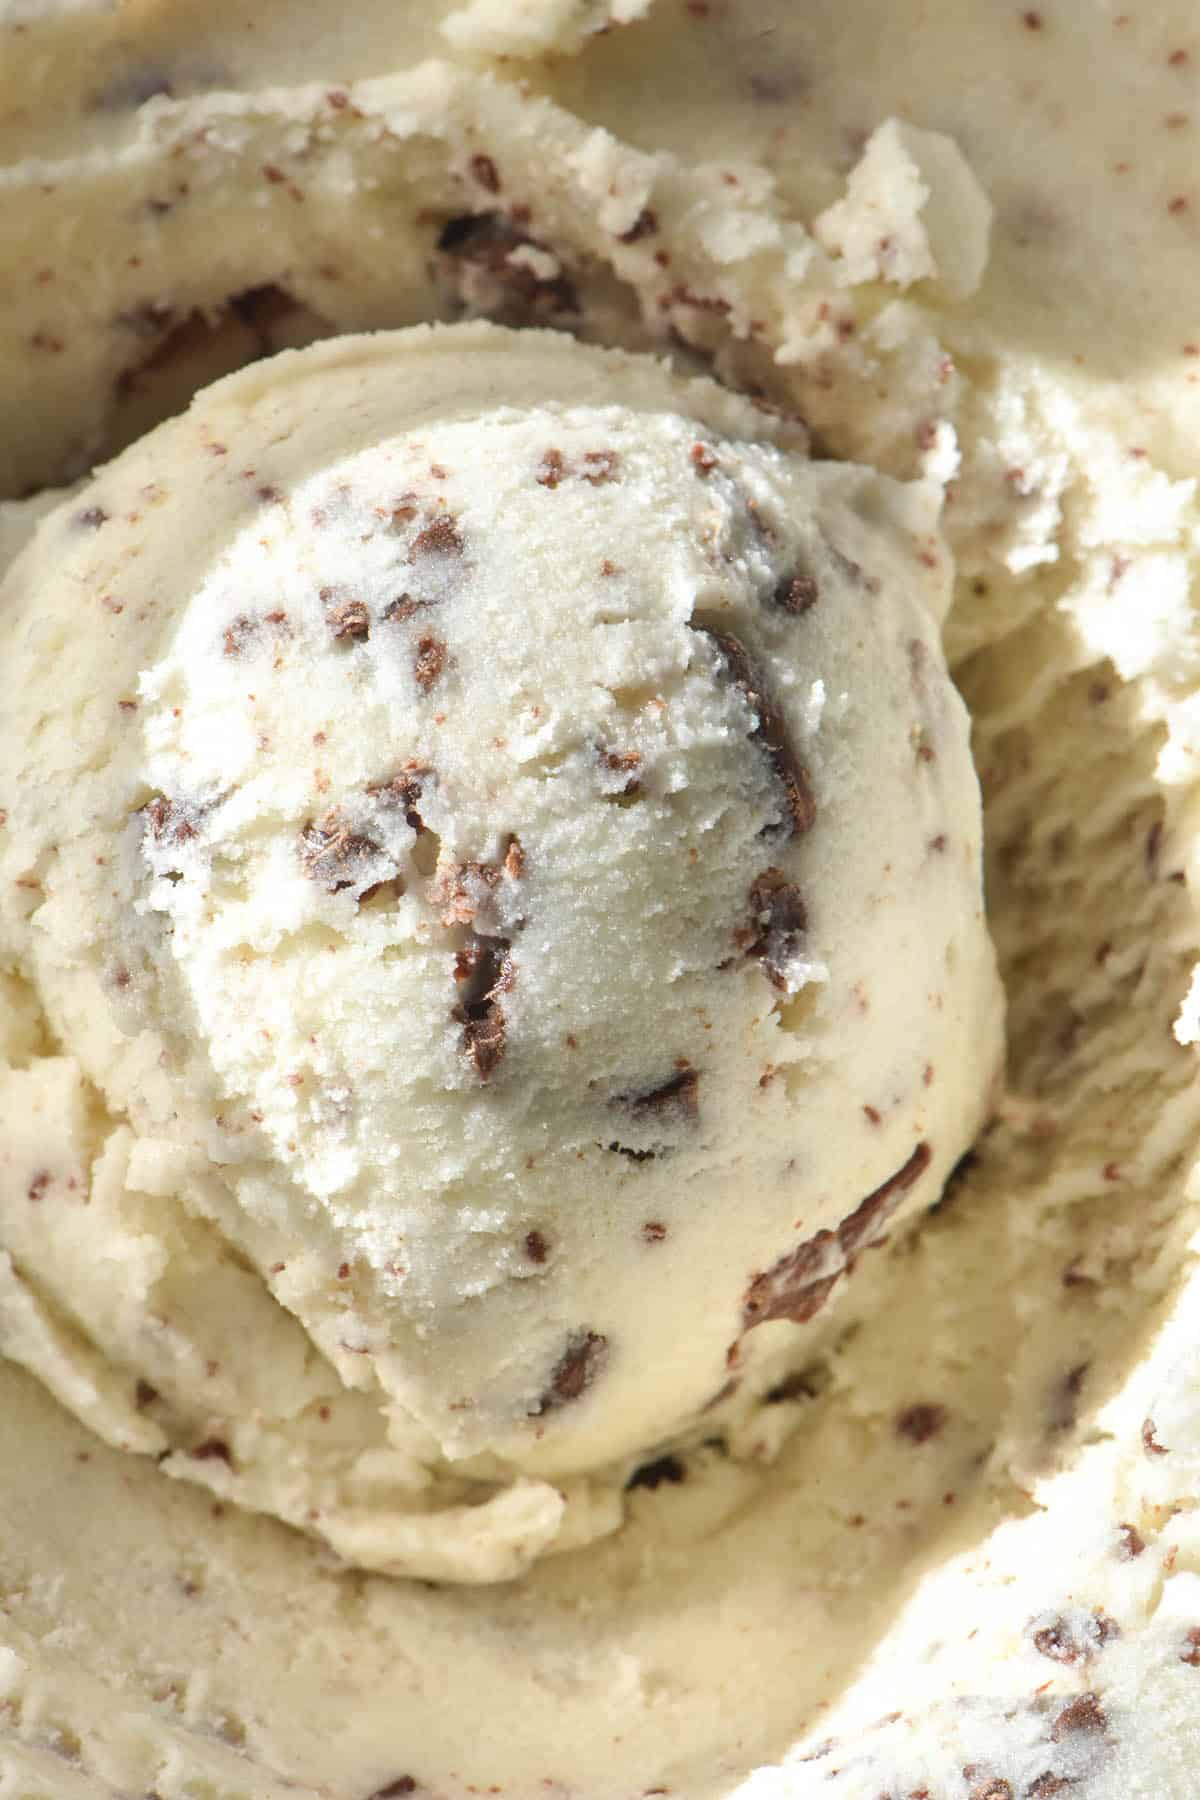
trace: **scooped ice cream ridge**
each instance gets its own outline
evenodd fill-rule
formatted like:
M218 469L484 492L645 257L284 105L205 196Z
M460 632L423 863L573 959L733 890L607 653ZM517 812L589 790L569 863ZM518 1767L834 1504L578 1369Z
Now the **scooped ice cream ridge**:
M937 491L806 459L800 430L650 363L483 325L336 342L228 379L65 503L11 572L7 613L19 693L6 744L7 856L31 874L5 930L65 1046L87 1022L88 1048L12 1074L37 1122L6 1154L5 1247L29 1322L7 1345L111 1441L157 1454L167 1470L316 1532L349 1561L398 1573L483 1581L512 1577L538 1554L614 1529L630 1470L743 1409L798 1356L797 1339L904 1204L927 1205L982 1123L998 1074L1001 1010L979 894L979 804L963 715L936 643L949 566L936 530ZM47 780L71 791L65 814L37 804Z

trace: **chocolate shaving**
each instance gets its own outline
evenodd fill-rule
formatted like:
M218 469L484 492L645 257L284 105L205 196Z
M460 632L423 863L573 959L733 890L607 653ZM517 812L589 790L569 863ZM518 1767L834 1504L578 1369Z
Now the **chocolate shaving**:
M635 243L658 232L659 222L656 212L648 207L642 207L631 225L624 231L617 235L618 241L625 244Z
M607 1360L608 1342L606 1337L589 1329L574 1332L568 1339L566 1347L552 1373L549 1386L534 1407L530 1416L541 1416L581 1397L601 1373Z
M101 506L95 505L81 511L75 515L74 522L79 526L92 529L97 529L107 522L110 516Z
M636 1469L626 1483L626 1492L642 1487L653 1491L663 1484L678 1485L684 1482L687 1474L686 1465L676 1456L667 1454Z
M582 459L584 466L580 472L584 480L593 485L603 485L616 478L620 460L618 453L613 450L585 452Z
M438 513L415 536L409 554L409 562L414 561L418 555L460 556L464 549L464 540L459 530L456 518L448 513Z
M454 1009L453 1015L462 1025L461 1048L481 1080L487 1083L502 1060L507 1049L507 1022L501 997L515 986L516 967L510 955L507 940L501 940L470 946L477 953L470 976L478 992Z
M431 635L424 635L419 640L413 666L414 677L421 692L427 694L444 672L448 658L447 646L443 640Z
M346 599L326 608L326 622L336 641L365 641L370 635L370 615L366 603L358 599ZM322 590L321 597L324 601L329 595L330 590Z
M372 785L367 788L367 794L384 807L404 808L406 822L420 836L427 828L417 806L422 796L425 783L432 771L427 767L418 765L403 771L386 782Z
M853 1254L862 1246L864 1239L886 1220L902 1196L928 1167L932 1154L928 1144L921 1143L898 1172L876 1189L834 1230L823 1229L778 1260L770 1269L754 1276L743 1299L742 1331L773 1320L786 1319L795 1323L808 1323L825 1304Z
M734 636L693 621L692 628L705 634L714 645L734 686L742 693L755 718L753 737L762 744L775 774L784 789L789 820L788 835L802 835L812 827L817 812L807 774L797 759L787 737L781 716L768 695L743 644Z
M336 807L318 820L306 823L301 835L300 855L304 874L332 894L353 887L363 874L362 864L379 852L379 845L367 836L353 831L344 815Z
M189 1451L192 1458L199 1461L214 1460L221 1460L232 1469L234 1463L229 1445L224 1440L217 1437L210 1437Z
M1087 1692L1070 1701L1055 1719L1051 1733L1053 1741L1060 1742L1065 1737L1078 1732L1103 1731L1107 1724L1106 1716L1100 1705L1098 1697L1094 1692Z
M899 1413L895 1421L897 1433L917 1445L923 1445L941 1433L948 1417L947 1408L937 1403L915 1403Z
M196 838L202 816L202 810L193 803L177 800L170 800L160 794L150 801L142 811L155 842L173 845L183 844Z
M415 1778L408 1774L404 1774L375 1791L367 1800L400 1800L404 1797L414 1794L418 1791L418 1784Z
M743 932L737 935L747 957L761 959L765 973L773 986L783 992L788 992L787 967L799 951L807 925L806 907L798 887L788 880L778 867L769 867L756 878L750 889L751 925Z
M445 224L437 243L442 277L455 289L455 298L463 310L514 326L534 324L564 314L576 314L580 311L576 288L562 271L546 279L521 258L513 259L513 252L526 247L546 254L550 247L522 231L499 213L460 216Z
M500 192L501 183L495 161L488 155L480 153L472 156L469 163L471 173L478 184L491 194Z
M534 1229L527 1233L524 1240L524 1250L528 1259L536 1265L542 1265L547 1261L549 1250L548 1242L545 1236L540 1230Z
M610 1104L625 1108L636 1122L642 1122L669 1119L689 1124L697 1123L699 1116L699 1073L692 1068L681 1071L657 1088L643 1094L625 1094L616 1096Z
M413 617L421 611L429 608L435 603L426 599L415 599L409 593L405 592L387 604L381 616L387 622L403 622Z
M801 616L815 605L819 597L819 588L816 579L808 574L794 572L781 578L773 591L772 600L775 605L792 616Z
M1026 1800L1052 1800L1056 1796L1067 1791L1072 1784L1068 1779L1056 1775L1052 1772L1046 1771L1036 1778L1027 1790Z
M536 474L536 479L539 485L552 490L557 488L566 473L564 457L561 451L551 447L545 451Z
M838 1239L845 1254L849 1257L882 1225L895 1209L903 1195L916 1184L932 1161L932 1152L928 1143L920 1142L904 1165L891 1177L869 1195L837 1228Z
M1120 1629L1115 1620L1101 1610L1075 1621L1060 1616L1032 1632L1032 1640L1037 1651L1048 1659L1067 1666L1089 1660L1120 1634Z

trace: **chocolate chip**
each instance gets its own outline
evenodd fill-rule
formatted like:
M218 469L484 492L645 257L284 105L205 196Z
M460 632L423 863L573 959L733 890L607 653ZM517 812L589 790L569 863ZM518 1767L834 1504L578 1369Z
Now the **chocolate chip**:
M686 1466L678 1457L668 1454L637 1468L626 1483L626 1491L642 1488L653 1490L664 1484L679 1485L686 1479Z
M584 452L582 459L583 466L580 472L583 479L592 485L602 485L616 479L620 461L618 453L613 450Z
M1007 1780L1002 1778L987 1779L970 1789L968 1800L1014 1800L1013 1788Z
M515 986L517 968L510 955L507 940L500 939L470 946L478 955L471 972L474 994L454 1009L454 1016L462 1025L461 1048L481 1080L487 1083L502 1060L507 1049L507 1020L501 998Z
M679 1072L657 1088L641 1094L627 1094L616 1096L611 1104L625 1108L634 1120L640 1122L669 1119L688 1124L697 1123L699 1116L699 1073L689 1068Z
M608 749L598 746L597 752L601 766L605 769L617 774L626 774L628 778L618 792L624 796L633 796L641 792L641 783L636 772L641 767L643 759L641 753L633 750L623 751Z
M1141 1437L1144 1448L1147 1455L1162 1456L1169 1453L1168 1448L1157 1441L1155 1424L1152 1418L1148 1417L1143 1422L1141 1429Z
M222 636L223 654L230 657L240 655L259 629L258 621L248 615L240 614L234 618L224 630Z
M1026 1791L1025 1800L1053 1800L1053 1797L1065 1792L1073 1783L1068 1779L1047 1771L1036 1778Z
M1058 1742L1076 1733L1103 1731L1107 1724L1106 1716L1100 1705L1098 1697L1094 1692L1087 1692L1070 1701L1057 1716L1052 1727L1051 1734L1053 1741Z
M459 309L513 326L529 325L579 312L579 302L575 287L555 257L559 272L548 277L537 274L535 267L512 253L526 248L553 256L547 245L517 228L515 207L512 223L497 213L467 215L447 222L437 243L439 272L444 283L451 287Z
M74 516L74 522L81 527L93 529L97 529L109 520L110 515L103 507L96 505L81 511Z
M448 658L447 646L444 641L432 635L424 635L419 639L413 665L414 678L421 692L427 694L444 672Z
M336 641L365 641L370 635L370 615L366 603L359 599L344 599L326 608L326 622ZM322 599L326 599L330 590L322 590Z
M469 166L475 181L489 193L494 194L500 192L501 184L496 164L490 156L480 153L471 157Z
M781 869L770 866L756 878L750 889L750 924L736 936L746 956L761 960L768 979L780 991L788 991L787 968L798 952L807 926L806 907L798 887L787 879Z
M427 767L418 765L403 771L386 782L372 785L367 788L367 794L384 806L404 809L406 821L418 835L424 834L427 828L417 808L426 782L432 771Z
M619 242L627 244L635 243L657 232L660 226L656 212L648 207L642 207L631 225L624 231L616 235Z
M435 603L425 599L414 599L409 593L405 592L385 605L382 616L385 621L394 622L402 622L411 618L421 611L429 608Z
M30 1179L27 1189L27 1199L36 1202L42 1199L51 1183L52 1176L50 1171L43 1168L34 1172Z
M169 800L160 794L152 799L142 811L155 842L173 845L185 843L196 838L202 817L202 809L192 803L180 800Z
M647 1244L661 1242L666 1238L668 1231L666 1224L657 1220L648 1220L643 1222L640 1235Z
M524 1248L527 1258L532 1262L538 1265L544 1264L548 1258L549 1250L547 1239L540 1230L534 1229L527 1233L524 1240Z
M1121 1633L1116 1621L1102 1611L1072 1619L1060 1615L1032 1630L1032 1641L1037 1651L1048 1659L1067 1666L1089 1660Z
M690 452L690 459L699 476L706 477L718 466L718 459L708 447L701 442L697 442L692 445Z
M135 1390L135 1405L139 1411L144 1409L156 1403L160 1397L159 1392L146 1380L139 1378L136 1383Z
M564 477L565 471L565 462L562 452L554 447L544 452L536 474L538 484L551 490L556 489Z
M601 1373L607 1360L608 1342L606 1337L589 1329L574 1332L568 1339L566 1347L552 1373L549 1386L536 1405L531 1416L541 1416L581 1397Z
M417 533L410 550L409 561L414 561L418 555L460 556L464 549L464 540L459 530L456 518L448 513L439 513Z
M379 845L371 839L353 830L342 812L335 808L316 821L310 821L301 832L300 857L305 875L332 894L353 887L365 872L363 864L379 852Z
M189 1451L192 1458L199 1461L220 1460L232 1469L233 1459L229 1445L222 1439L217 1437L210 1437Z
M819 589L816 579L810 575L796 572L784 576L779 580L772 594L772 600L775 605L792 616L801 616L815 605L819 597Z
M374 1791L372 1795L368 1796L368 1800L401 1800L401 1797L415 1794L418 1790L418 1784L415 1778L407 1773L398 1777Z
M1200 1626L1194 1626L1188 1629L1185 1638L1185 1646L1180 1652L1179 1660L1192 1667L1200 1667Z
M1131 1523L1121 1523L1118 1528L1120 1536L1120 1547L1118 1553L1123 1560L1131 1560L1141 1555L1145 1549L1145 1541L1142 1535Z
M915 1403L901 1411L896 1418L895 1425L897 1433L918 1445L923 1445L939 1435L945 1425L948 1415L946 1407L935 1403Z
M807 773L797 759L787 737L781 716L768 695L748 653L739 639L726 632L715 629L693 619L692 628L705 634L713 644L731 682L743 695L755 719L753 737L761 742L772 768L784 791L788 817L788 835L803 835L815 823L816 809Z

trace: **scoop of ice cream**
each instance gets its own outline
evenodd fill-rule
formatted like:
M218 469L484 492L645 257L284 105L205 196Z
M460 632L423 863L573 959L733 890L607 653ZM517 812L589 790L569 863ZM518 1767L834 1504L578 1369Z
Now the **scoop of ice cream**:
M927 1207L982 1122L1000 1055L1000 1004L980 895L980 810L964 711L947 678L937 634L950 571L936 531L937 490L807 461L801 430L712 385L554 336L471 326L349 339L286 355L217 384L46 520L4 585L4 661L12 696L0 730L2 928L13 1021L0 1091L0 1343L110 1441L162 1457L166 1468L322 1535L347 1559L394 1571L486 1581L613 1526L630 1469L742 1407L806 1354L816 1319L902 1206Z

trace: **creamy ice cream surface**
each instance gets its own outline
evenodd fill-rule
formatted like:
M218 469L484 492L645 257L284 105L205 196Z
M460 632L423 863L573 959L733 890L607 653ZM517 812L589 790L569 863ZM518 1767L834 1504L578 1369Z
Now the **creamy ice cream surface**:
M27 0L0 15L0 1263L0 1795L5 1800L369 1800L499 1793L521 1800L1194 1800L1200 1756L1197 1332L1196 502L1196 17L1186 0L1147 5L617 0L324 8ZM979 908L979 792L988 925L1005 991L1007 1062L998 1094L999 1010Z
M340 340L231 378L109 467L47 520L8 578L6 664L15 678L4 748L9 955L60 1052L6 1076L6 1348L108 1439L325 1537L347 1560L399 1573L482 1581L513 1576L542 1549L612 1529L633 1467L713 1429L814 1352L806 1326L904 1204L931 1204L997 1093L1001 1007L980 897L980 814L963 709L944 672L935 620L949 578L933 483L907 489L854 466L809 463L796 433L708 383L676 380L650 362L482 325Z

